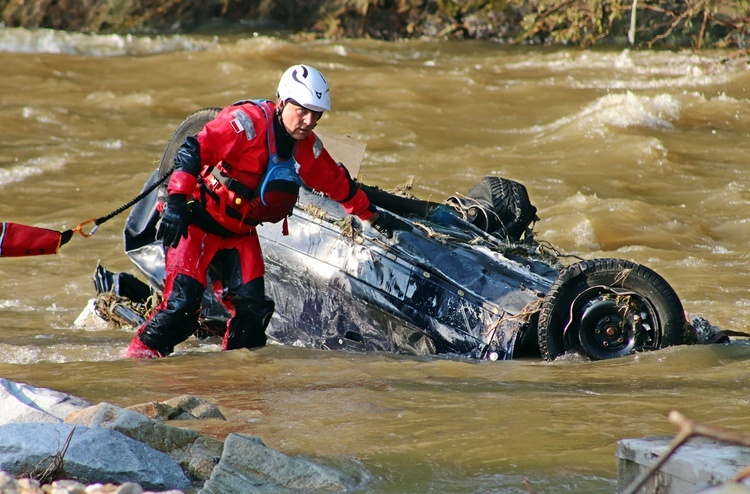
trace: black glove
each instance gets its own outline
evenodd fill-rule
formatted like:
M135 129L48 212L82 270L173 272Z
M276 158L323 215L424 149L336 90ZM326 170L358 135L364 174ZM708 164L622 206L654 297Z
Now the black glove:
M168 197L166 206L158 229L156 239L162 239L165 248L170 247L177 247L181 237L187 238L187 229L189 222L189 216L186 196L182 194L173 194Z
M413 228L409 224L383 209L377 209L378 216L377 219L370 225L383 235L389 238L392 238L395 231L399 230L404 231L411 231Z

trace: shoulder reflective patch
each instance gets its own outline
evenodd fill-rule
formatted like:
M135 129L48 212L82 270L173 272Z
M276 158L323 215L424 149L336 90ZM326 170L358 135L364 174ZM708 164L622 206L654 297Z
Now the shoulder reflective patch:
M250 140L254 139L256 136L255 128L253 122L247 114L241 110L237 109L231 113L235 118L229 122L236 133L244 132L247 139Z
M323 144L319 137L316 134L315 138L315 142L313 145L313 150L314 158L317 159L320 155L323 149Z

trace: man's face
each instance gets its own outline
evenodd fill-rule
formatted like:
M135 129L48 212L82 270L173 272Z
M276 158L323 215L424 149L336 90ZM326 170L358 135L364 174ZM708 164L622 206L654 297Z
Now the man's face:
M313 130L321 116L323 112L315 112L298 105L293 101L289 100L285 103L279 100L278 104L283 106L281 114L283 124L289 134L296 140L303 140Z

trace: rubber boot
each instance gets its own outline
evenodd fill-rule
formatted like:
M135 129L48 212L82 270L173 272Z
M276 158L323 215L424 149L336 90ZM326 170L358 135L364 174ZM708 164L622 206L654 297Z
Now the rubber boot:
M128 347L124 352L123 356L126 358L161 358L165 356L158 351L151 348L141 341L138 335L135 335L131 341Z

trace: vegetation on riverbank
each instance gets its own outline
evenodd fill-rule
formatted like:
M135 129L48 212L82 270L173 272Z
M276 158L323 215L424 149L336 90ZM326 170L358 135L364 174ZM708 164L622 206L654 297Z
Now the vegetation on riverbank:
M97 33L120 33L187 32L215 27L219 23L247 29L276 29L308 36L331 38L369 38L389 40L420 37L459 39L481 39L520 44L570 44L582 46L609 44L642 46L703 47L733 47L745 50L750 27L750 0L381 0L14 0L0 0L0 20L7 27L44 28Z

